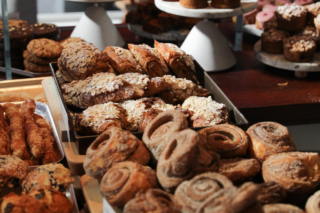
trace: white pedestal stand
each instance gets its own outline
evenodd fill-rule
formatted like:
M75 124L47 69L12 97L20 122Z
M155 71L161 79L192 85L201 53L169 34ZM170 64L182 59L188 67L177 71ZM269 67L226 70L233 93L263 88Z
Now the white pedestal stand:
M92 43L101 50L108 46L123 46L125 43L115 26L113 24L110 18L106 13L105 9L96 4L88 8L85 13L81 18L78 24L73 31L70 37L79 37L87 41ZM88 3L107 2L113 2L117 0L67 0L69 1L84 2Z
M270 54L262 51L261 46L261 41L258 41L254 46L254 53L256 58L263 63L268 65L270 66L295 72L295 76L299 78L303 78L306 77L308 72L320 72L320 66L319 68L320 60L320 54L319 52L315 53L313 61L304 63L291 62L286 60L283 55L284 54Z
M181 47L186 53L192 55L207 72L226 70L236 64L236 60L233 54L223 36L213 22L204 20L195 25L185 40ZM215 18L225 18L235 16L237 16L236 35L234 50L237 51L241 50L243 27L243 14L256 8L257 2L256 0L243 0L240 7L233 9L219 9L211 7L200 9L188 9L183 7L177 2L164 1L160 0L155 0L155 4L159 9L172 14L188 17L208 19Z

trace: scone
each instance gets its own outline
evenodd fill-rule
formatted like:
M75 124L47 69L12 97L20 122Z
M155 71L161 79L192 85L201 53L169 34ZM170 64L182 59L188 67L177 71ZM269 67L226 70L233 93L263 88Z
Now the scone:
M180 5L186 8L195 9L204 8L208 7L208 1L206 0L179 0Z
M43 165L30 172L26 177L22 184L22 186L23 192L28 193L33 190L40 189L50 189L62 192L66 191L66 190L74 180L71 175L71 174L70 170L66 168L61 164L46 164L48 165Z
M268 53L275 54L279 54L283 53L283 39L286 37L288 37L288 34L283 31L275 29L271 29L261 34L261 46L263 51Z
M313 59L314 54L316 50L316 44L314 40L309 38L310 37L302 36L292 36L292 37L284 39L284 48L283 46L284 52L284 58L288 60L288 61L297 62L305 62L312 61Z
M300 30L305 26L307 17L307 9L304 7L300 5L294 3L292 4L287 4L283 6L279 6L276 12L274 13L276 14L277 26L280 29L284 31L292 32Z
M22 195L20 196L16 194L12 193L10 193L1 199L0 208L0 212L3 213L49 213L45 207L45 206L41 204L38 200L33 198L26 195Z
M26 176L27 174L28 168L28 164L16 156L0 155L0 187L18 187L22 182Z
M212 7L219 8L236 8L240 6L241 4L240 0L212 0L211 3Z
M37 189L39 190L34 190L27 194L29 196L37 200L51 213L72 213L73 211L73 207L72 205L66 196L62 193L57 191L45 189Z

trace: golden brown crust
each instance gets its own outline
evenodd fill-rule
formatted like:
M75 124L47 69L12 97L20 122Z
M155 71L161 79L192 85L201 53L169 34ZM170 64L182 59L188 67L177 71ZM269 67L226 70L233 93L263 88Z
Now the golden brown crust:
M301 209L295 206L288 204L266 204L268 205L264 205L263 208L264 213L303 213L305 212Z
M276 203L282 203L285 201L286 197L286 191L278 184L274 182L268 182L260 184L261 191L257 198L258 201L263 204Z
M216 125L211 127L205 128L199 131L198 132L200 138L203 143L205 148L217 152L221 158L232 158L244 156L246 154L249 143L249 137L243 130L238 127L232 125L226 124Z
M170 74L170 72L168 68L164 59L163 58L156 49L152 48L149 46L145 44L140 45L128 44L128 47L140 64L151 78L165 75Z
M316 213L320 212L320 191L315 192L310 198L309 196L309 199L307 201L305 209L306 209L306 213Z
M291 135L286 127L282 125L275 122L261 122L253 125L247 130L247 134L248 134L251 140L248 150L248 157L255 158L262 162L268 158L271 155L283 152L288 152L295 151L296 149Z
M84 164L85 173L98 179L101 179L106 172L116 163L126 161L131 161L142 165L146 165L149 161L150 157L149 152L141 141L131 133L123 130L117 127L112 127L104 132L91 144L87 150L86 157Z
M25 50L24 49L23 56L26 60L35 64L48 65L48 64L53 62L57 62L58 58L40 58L36 56L31 54L31 53L27 51L29 50Z
M59 57L63 48L58 42L49 39L43 38L39 39L34 39L28 43L30 44L27 45L27 49L31 54L36 56L40 58L55 58Z
M233 159L224 159L220 160L219 165L219 173L224 175L230 179L234 184L240 184L242 183L250 180L258 174L259 174L261 170L261 166L259 162L255 159L246 159L237 158Z
M61 71L59 69L55 74L57 80L60 87L61 89L63 85L67 83L71 83L67 81L66 81Z
M113 67L118 73L122 74L132 72L130 73L134 73L137 72L142 74L145 73L143 69L130 51L126 49L119 47L110 46L106 48L105 48L103 52L105 53L108 58L109 61Z
M297 201L309 193L316 189L320 182L320 159L318 153L291 152L286 153L282 153L270 156L267 160L263 162L262 169L263 179L267 182L273 181L279 184L283 188L287 191L288 197ZM295 196L299 194L299 197Z
M0 155L11 155L10 144L9 131L8 125L5 119L4 115L4 111L2 105L0 105Z
M138 193L135 197L135 198L131 200L126 204L124 208L123 213L178 213L180 212L176 209L175 204L174 197L170 194L160 189L150 189L143 193Z
M1 155L0 156L0 187L8 187L12 188L20 186L20 185L26 176L28 171L28 164L23 161L19 158L15 156Z
M65 39L61 41L60 40L60 45L64 48L68 47L69 45L73 45L73 43L84 42L86 41L84 40L79 37L68 37L70 38Z
M143 192L151 188L157 187L157 180L155 172L151 168L144 166L138 164L130 161L125 161L113 165L103 177L100 186L101 193L106 200L113 206L120 207L124 206L128 201L134 198L135 194L139 192Z

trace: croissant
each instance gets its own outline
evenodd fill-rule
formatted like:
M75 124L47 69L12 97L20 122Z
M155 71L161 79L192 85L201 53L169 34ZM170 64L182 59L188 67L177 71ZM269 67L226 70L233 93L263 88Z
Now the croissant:
M247 133L251 139L251 143L249 144L248 155L251 158L255 158L262 162L271 155L284 152L289 152L297 150L294 144L292 137L287 128L278 123L272 122L261 122L251 126L247 131Z
M125 161L113 165L107 172L103 177L100 186L101 193L104 198L112 205L116 207L121 207L125 205L129 200L133 199L136 193L146 191L151 188L155 188L157 185L157 180L155 172L151 168L144 166L138 164L130 161Z
M260 184L261 191L257 198L259 202L263 204L278 203L282 203L285 201L286 197L286 191L278 184L274 182L268 182Z
M233 159L224 159L220 160L219 165L219 173L224 175L230 179L234 184L239 184L250 180L258 174L260 173L261 169L260 163L255 159L246 159L237 158Z
M145 44L140 45L128 44L128 47L133 54L136 59L137 59L148 75L152 78L165 75L170 74L169 68L168 68L164 59L163 58L156 49L152 48L149 46Z
M232 125L226 124L216 125L211 127L205 128L199 131L198 132L200 138L206 148L207 149L212 150L218 153L221 158L232 158L244 156L246 154L249 143L249 137L243 130L238 127Z
M175 45L170 43L161 43L154 40L154 45L157 50L162 56L175 75L179 78L187 78L185 79L191 80L197 84L199 84L199 82L196 77L196 71L195 66L192 59L183 51Z
M320 191L315 192L310 198L309 196L309 199L307 201L305 209L306 209L306 213L319 213L320 211Z
M174 194L175 199L177 207L181 212L188 213L194 213L197 209L207 198L221 190L230 188L234 188L233 184L229 179L224 176L217 173L210 172L204 173L196 176L190 180L187 180L181 183L177 188Z
M123 213L178 213L180 212L176 209L175 204L174 197L170 194L162 190L158 189L149 189L144 193L138 193L135 198L129 201L124 207Z
M91 144L87 150L86 156L84 164L85 173L100 180L104 174L110 169L113 164L124 161L131 161L142 165L146 165L149 162L150 156L148 151L142 142L131 133L120 128L116 127L112 127L104 132Z
M305 212L301 209L295 206L288 204L266 204L268 205L264 205L263 208L264 213L303 213Z
M108 46L108 47L104 49L103 53L105 53L108 59L112 66L117 72L121 74L128 73L135 73L137 72L142 74L144 71L143 69L130 51L126 49L120 47Z
M152 161L157 162L160 156L167 144L169 139L178 132L187 128L188 126L188 122L186 118L182 112L178 111L169 110L164 112L163 112L158 115L149 123L145 129L142 139L150 151L151 153L151 157Z
M288 197L289 197L297 201L298 200L297 195L302 199L303 195L310 193L316 189L320 182L320 159L318 153L291 152L283 153L272 155L263 163L262 167L262 171L263 179L267 182L273 181L280 185L280 186L286 190Z
M212 171L217 171L218 167L219 156L213 152L211 155L201 148L199 141L198 136L196 132L190 129L186 129L176 134L172 137L160 156L157 167L157 176L160 184L166 191L173 192L179 184L186 180L188 180L200 173Z

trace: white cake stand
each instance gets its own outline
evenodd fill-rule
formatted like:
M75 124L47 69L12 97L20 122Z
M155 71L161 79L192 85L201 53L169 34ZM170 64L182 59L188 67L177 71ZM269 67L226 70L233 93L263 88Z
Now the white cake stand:
M261 35L264 31L257 28L255 24L248 24L243 26L243 31L250 34L257 36L257 37L261 37Z
M259 40L254 46L254 54L257 59L263 63L268 65L274 67L291 71L294 71L296 77L302 78L306 77L308 72L320 72L320 54L319 52L315 53L313 61L305 63L299 63L287 61L284 57L283 54L270 54L262 51L261 46L261 40Z
M185 40L181 47L187 54L191 54L207 72L220 71L228 69L236 64L236 60L225 39L213 22L205 20L200 22L194 26ZM242 0L240 7L233 9L224 9L209 7L202 9L190 9L182 7L178 2L174 2L158 0L155 0L155 4L159 9L172 14L188 17L208 19L217 18L225 18L235 16L237 17L235 45L228 44L236 51L242 50L243 19L243 14L255 9L257 5L257 0Z
M92 43L101 50L108 46L124 46L125 43L115 26L113 24L110 18L107 14L104 8L100 7L97 3L104 2L113 2L118 0L67 0L67 1L87 3L96 3L95 5L88 8L73 31L70 37L79 37L87 41Z

